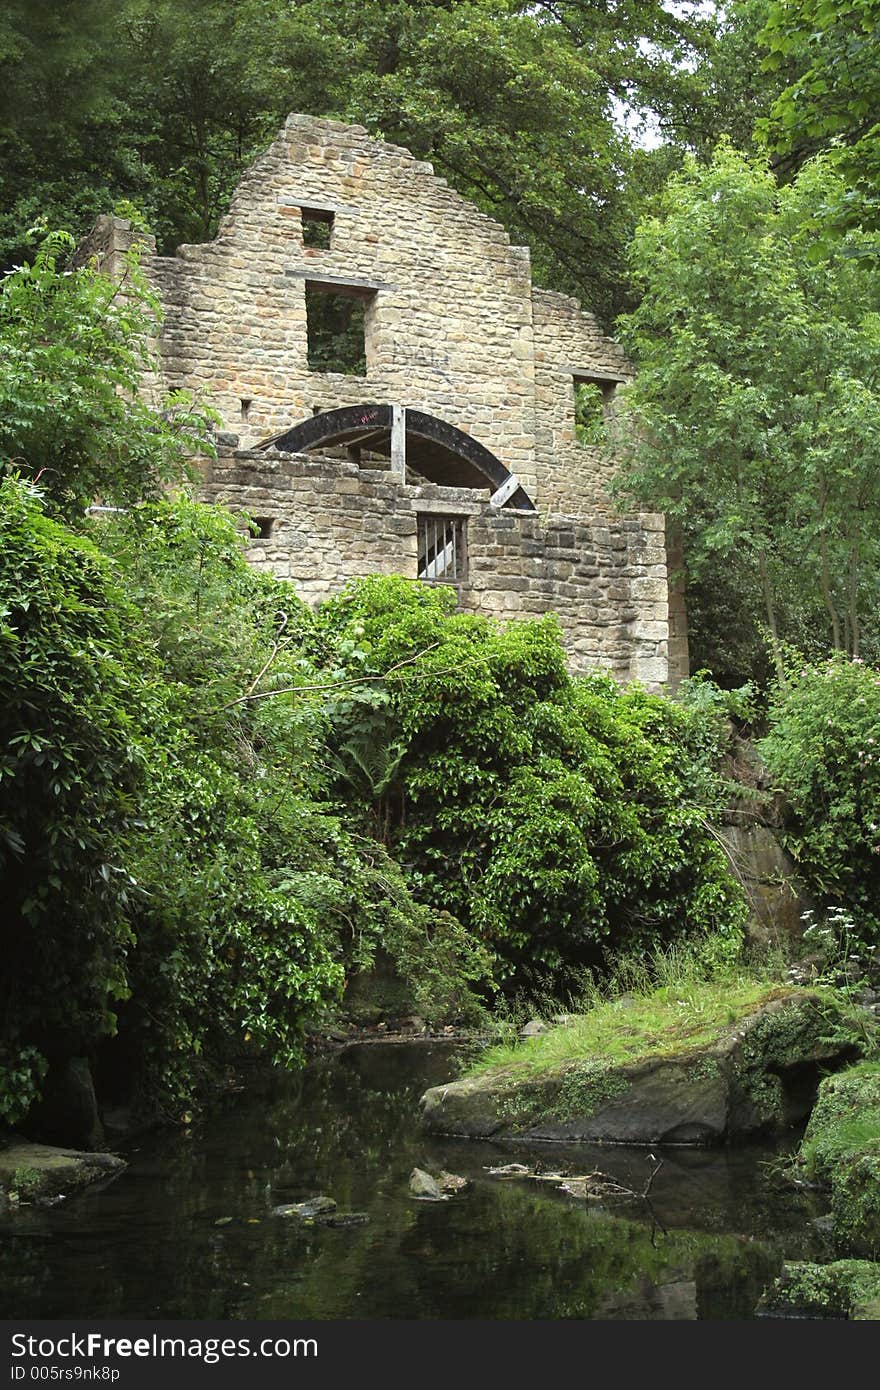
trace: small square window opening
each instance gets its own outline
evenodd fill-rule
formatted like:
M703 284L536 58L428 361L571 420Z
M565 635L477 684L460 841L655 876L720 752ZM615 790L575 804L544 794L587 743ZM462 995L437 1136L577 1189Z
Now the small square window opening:
M256 516L252 518L252 524L256 529L256 534L252 535L254 540L267 540L272 537L274 528L274 518L268 517L258 517Z
M614 395L615 382L597 378L582 377L574 379L575 433L579 442L586 445L600 445L606 442L609 412Z

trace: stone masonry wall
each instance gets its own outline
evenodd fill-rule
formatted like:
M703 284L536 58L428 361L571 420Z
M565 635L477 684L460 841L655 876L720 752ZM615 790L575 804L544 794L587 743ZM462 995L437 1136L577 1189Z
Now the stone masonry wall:
M221 437L237 437L247 449L322 410L381 401L422 410L475 437L520 478L538 514L490 510L487 491L421 485L408 469L406 485L394 474L325 458L285 457L273 451L224 457L209 469L204 494L276 520L271 536L248 547L251 561L296 581L305 598L315 602L350 577L377 572L417 576L417 512L429 510L469 517L470 575L458 592L462 607L507 618L556 610L575 666L603 665L620 677L662 683L670 663L667 558L661 517L615 517L607 493L608 465L576 439L574 381L594 374L609 385L630 375L623 353L574 299L532 287L528 249L512 246L504 229L454 192L406 150L373 139L360 127L292 114L271 146L245 173L214 241L164 257L123 219L103 217L78 250L78 263L94 259L111 275L123 276L126 248L140 241L143 268L162 300L165 320L156 338L156 369L143 386L150 397L188 387L221 414ZM365 302L366 375L309 370L305 285L310 281L361 295ZM686 625L681 592L673 596L672 683L687 670ZM302 209L334 214L329 249L304 245Z
M612 467L602 459L600 450L582 445L575 436L575 372L596 372L600 380L604 375L631 378L632 371L619 345L603 335L596 320L584 311L574 298L534 288L532 296L535 355L535 427L537 494L540 509L574 516L611 510L607 488Z
M405 484L388 472L361 469L355 464L319 456L238 450L206 464L202 497L274 522L268 539L251 539L246 552L251 563L296 583L298 594L314 603L342 587L347 579L374 573L417 576L417 521L420 512L467 517L468 579L457 586L461 608L506 620L557 612L573 670L606 669L622 680L638 679L654 689L667 680L667 620L665 542L662 516L543 523L536 515L490 509L488 491Z
M666 683L670 675L667 657L668 620L664 525L662 516L643 514L636 518L596 518L586 522L554 517L546 522L522 514L485 511L468 526L469 584L460 597L461 607L500 618L535 616L555 611L561 622L570 669L582 673L600 666L622 681L639 680L653 690Z
M461 198L406 150L370 139L361 127L293 115L271 147L245 174L213 243L180 247L176 258L146 257L144 268L164 300L166 315L160 346L167 385L200 389L246 445L274 435L321 409L372 402L394 402L427 411L473 435L498 455L529 489L534 487L534 402L530 265L527 249L512 247L504 229ZM377 287L366 314L367 376L309 371L307 360L306 280L324 277L357 282L353 288ZM327 251L303 245L301 207L334 211L331 247ZM242 401L252 402L242 420Z
M461 197L406 150L372 139L361 127L293 114L269 149L245 172L214 242L180 247L175 257L156 257L148 238L129 232L123 219L102 218L103 232L81 244L79 260L97 253L112 274L121 264L120 254L132 239L144 243L143 269L163 300L165 321L157 343L164 389L188 388L202 394L248 447L326 408L385 401L424 410L473 435L516 474L543 513L607 509L594 454L575 441L572 379L564 368L586 364L614 373L627 370L620 350L572 298L532 289L528 248L511 246L506 230ZM375 287L366 311L366 376L310 371L307 360L306 282L323 278L364 293ZM334 213L330 250L304 246L301 208L321 208Z

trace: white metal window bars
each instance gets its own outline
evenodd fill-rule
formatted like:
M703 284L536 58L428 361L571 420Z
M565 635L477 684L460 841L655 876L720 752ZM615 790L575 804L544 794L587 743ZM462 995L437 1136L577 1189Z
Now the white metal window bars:
M463 580L466 574L465 522L463 518L423 514L418 517L418 578L429 581L452 583Z

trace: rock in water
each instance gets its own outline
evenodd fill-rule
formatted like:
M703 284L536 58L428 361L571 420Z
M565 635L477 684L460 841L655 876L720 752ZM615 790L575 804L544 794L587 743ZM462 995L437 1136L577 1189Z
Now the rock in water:
M412 1172L409 1185L410 1194L421 1199L438 1201L443 1200L444 1195L436 1179L427 1172L416 1167Z
M780 1133L806 1116L813 1102L821 1070L835 1067L859 1052L856 1030L842 1005L813 991L772 986L763 997L750 998L697 1041L683 1034L679 1047L661 1046L646 1032L644 1052L619 1061L612 1047L607 1056L576 1052L576 1037L568 1054L538 1070L527 1064L537 1043L523 1045L521 1065L516 1060L428 1090L422 1098L423 1125L432 1132L470 1137L513 1136L535 1139L646 1144L702 1144L723 1142L753 1133ZM626 1033L632 1013L621 1015L620 1032ZM507 1172L496 1171L495 1176L516 1176L510 1164Z
M85 1152L43 1145L13 1138L11 1142L0 1148L0 1187L15 1191L17 1182L21 1186L22 1174L28 1177L23 1201L51 1201L68 1196L90 1184L103 1181L124 1170L126 1163L116 1155L107 1153Z
M440 1173L438 1181L441 1192L448 1194L454 1194L459 1193L467 1189L471 1186L471 1181L466 1177L450 1173L444 1170Z
M337 1205L335 1200L322 1194L299 1203L282 1205L272 1209L272 1215L286 1217L295 1217L305 1220L320 1218L336 1211Z

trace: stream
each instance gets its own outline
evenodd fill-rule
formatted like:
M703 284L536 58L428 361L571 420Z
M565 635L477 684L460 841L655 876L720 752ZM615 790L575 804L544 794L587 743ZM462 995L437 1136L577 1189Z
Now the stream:
M185 1131L165 1130L139 1136L122 1150L130 1165L122 1177L51 1208L22 1206L4 1219L0 1251L0 1315L6 1318L423 1319L750 1319L762 1288L779 1270L783 1259L816 1258L820 1239L810 1220L820 1212L808 1198L773 1181L772 1164L780 1149L666 1150L647 1201L581 1202L548 1183L492 1179L486 1168L516 1162L583 1174L598 1169L640 1193L654 1166L645 1149L443 1140L420 1133L417 1100L424 1089L456 1075L454 1044L370 1041L315 1060L301 1073L261 1077ZM338 1229L273 1215L272 1208L322 1193L334 1197L340 1212L367 1213L370 1222ZM409 1195L408 1178L415 1165L435 1173L441 1168L472 1179L469 1190L445 1202L420 1202Z

